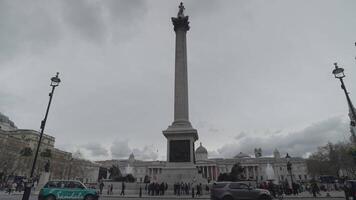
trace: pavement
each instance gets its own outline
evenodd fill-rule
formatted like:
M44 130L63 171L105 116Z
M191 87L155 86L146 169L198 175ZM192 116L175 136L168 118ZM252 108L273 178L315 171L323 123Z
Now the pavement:
M121 196L117 194L113 194L115 195L103 195L98 199L101 200L116 200L114 199L122 200L126 199L131 200L140 200L145 199L152 200L156 199L161 200L178 200L182 199L183 200L192 199L191 196L171 196L173 195L165 196L149 196L145 195L141 198L138 197L138 195L135 195ZM284 199L291 200L313 200L317 199L324 200L340 200L345 199L344 194L343 192L333 191L331 191L330 193L329 191L330 197L327 197L326 192L322 192L321 195L316 198L313 198L311 194L307 192L304 192L297 196L285 196ZM10 195L1 191L0 192L0 200L21 200L22 198L22 193L17 192L15 193L10 194ZM210 199L210 195L204 195L202 196L194 199L196 199L206 200ZM32 194L30 198L30 200L37 200L37 196L36 194Z

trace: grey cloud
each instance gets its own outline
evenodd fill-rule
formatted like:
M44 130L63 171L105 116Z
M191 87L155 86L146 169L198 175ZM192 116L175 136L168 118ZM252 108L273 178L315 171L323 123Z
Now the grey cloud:
M194 15L194 17L206 17L206 13L210 13L210 14L214 13L215 14L221 7L221 3L217 1L213 0L193 0L195 1L190 1L184 2L186 9L187 16L188 15ZM178 10L178 6L177 4L177 8Z
M20 1L4 0L0 2L0 61L7 61L13 58L18 54L20 55L26 53L39 53L45 51L48 47L57 43L59 39L59 25L51 12L50 6L42 1L29 2L25 1Z
M133 153L135 157L135 159L142 160L157 160L158 156L159 156L157 151L156 150L152 145L150 146L145 145L142 149L140 148L136 148L130 149L128 140L122 141L117 140L112 143L111 150L112 158L117 159L127 159L131 153Z
M75 1L62 1L62 7L61 9L63 13L63 19L68 23L71 28L75 31L82 37L87 37L89 41L95 41L99 40L99 41L104 39L106 30L103 17L101 4L93 1L83 0L77 0Z
M143 160L157 160L159 155L158 154L157 150L152 146L144 146L143 149L134 148L133 151L134 154L136 159Z
M91 143L81 146L84 148L88 151L89 151L92 157L104 156L105 157L109 155L108 152L108 150L100 144L96 143Z
M211 128L208 129L208 131L214 133L218 133L219 131L219 129L211 127Z
M344 121L341 117L335 117L315 123L299 131L291 132L284 134L279 131L272 132L268 130L261 132L253 132L246 134L244 132L235 137L236 142L227 144L218 149L219 154L223 157L232 157L238 153L243 152L253 154L253 149L257 147L261 147L264 155L272 155L273 150L277 147L282 154L287 152L295 156L303 156L311 152L315 151L317 147L325 144L329 141L335 142L344 136L348 134L348 123Z
M109 10L109 14L111 18L115 20L126 21L126 23L130 22L133 20L138 20L143 18L147 11L147 8L146 1L142 0L131 0L127 1L123 0L107 0L109 1L105 1L107 9Z
M111 153L113 159L125 159L129 157L130 153L133 153L128 145L128 141L123 141L115 140L112 144L110 149Z
M92 42L101 42L111 38L110 36L113 35L121 39L129 37L133 27L136 27L137 20L143 18L147 11L146 6L144 1L140 0L127 1L117 0L99 1L99 2L87 0L67 1L63 1L62 10L63 14L63 18L66 22L75 32L79 34L79 37L83 37Z
M235 137L236 140L238 140L242 138L247 136L247 133L243 131L241 132L236 136Z
M208 157L211 158L217 158L221 157L221 154L216 151L208 151Z
M43 0L32 2L13 0L2 0L0 4L0 61L8 61L17 56L31 54L39 54L49 50L56 46L61 39L67 34L70 38L73 34L80 38L93 43L99 43L108 39L110 35L116 35L121 41L132 36L133 33L137 32L136 25L139 21L147 12L146 4L143 0L131 1L97 1L83 0L50 2Z

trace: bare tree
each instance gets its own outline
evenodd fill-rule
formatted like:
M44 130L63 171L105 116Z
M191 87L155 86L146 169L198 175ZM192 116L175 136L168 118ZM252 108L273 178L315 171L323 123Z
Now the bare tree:
M356 177L356 166L355 161L353 156L354 148L351 143L339 143L335 144L329 143L326 145L318 148L318 150L311 155L307 160L307 164L308 172L313 176L327 175L331 175L339 177L341 175L346 175Z

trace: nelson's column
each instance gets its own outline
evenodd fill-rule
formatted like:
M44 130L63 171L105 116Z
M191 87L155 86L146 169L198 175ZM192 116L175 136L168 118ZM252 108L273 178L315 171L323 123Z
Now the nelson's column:
M166 167L162 169L162 175L158 178L164 181L170 183L178 181L189 182L196 181L203 182L202 178L195 166L195 162L194 143L198 138L197 130L193 128L189 120L188 93L187 61L186 34L190 27L189 26L188 16L184 16L184 8L183 3L180 3L179 10L177 17L172 17L172 21L174 26L174 30L176 34L175 59L175 72L174 121L167 129L163 131L163 135L167 138L167 162Z

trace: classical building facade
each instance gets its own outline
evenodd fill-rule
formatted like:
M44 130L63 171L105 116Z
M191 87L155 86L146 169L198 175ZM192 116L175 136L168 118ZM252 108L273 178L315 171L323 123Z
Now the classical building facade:
M238 163L244 168L243 177L247 180L253 180L259 183L265 181L273 179L277 182L284 181L290 182L291 176L287 169L287 159L281 156L277 148L273 153L273 157L264 157L260 149L254 157L241 152L232 158L208 158L208 153L207 149L201 145L196 149L195 154L196 160L195 165L204 178L210 181L217 181L220 174L225 173L230 173L233 166ZM131 173L137 180L137 182L143 182L146 175L150 178L151 181L160 181L158 176L162 173L162 169L166 166L166 161L146 161L136 160L132 153L128 159L120 160L116 160L96 161L108 169L113 165L117 165L123 174ZM293 181L300 182L307 181L309 177L307 170L305 159L298 157L293 157L289 160L292 164L292 173Z
M26 129L18 129L15 124L6 116L0 113L0 180L4 180L6 177L13 176L22 176L26 177L29 176L40 135L39 131ZM49 160L50 164L50 179L78 179L84 182L96 182L98 178L100 164L92 162L91 161L73 157L71 153L55 148L55 138L47 134L43 134L42 140L36 165L35 175L40 176L44 169L44 166Z

